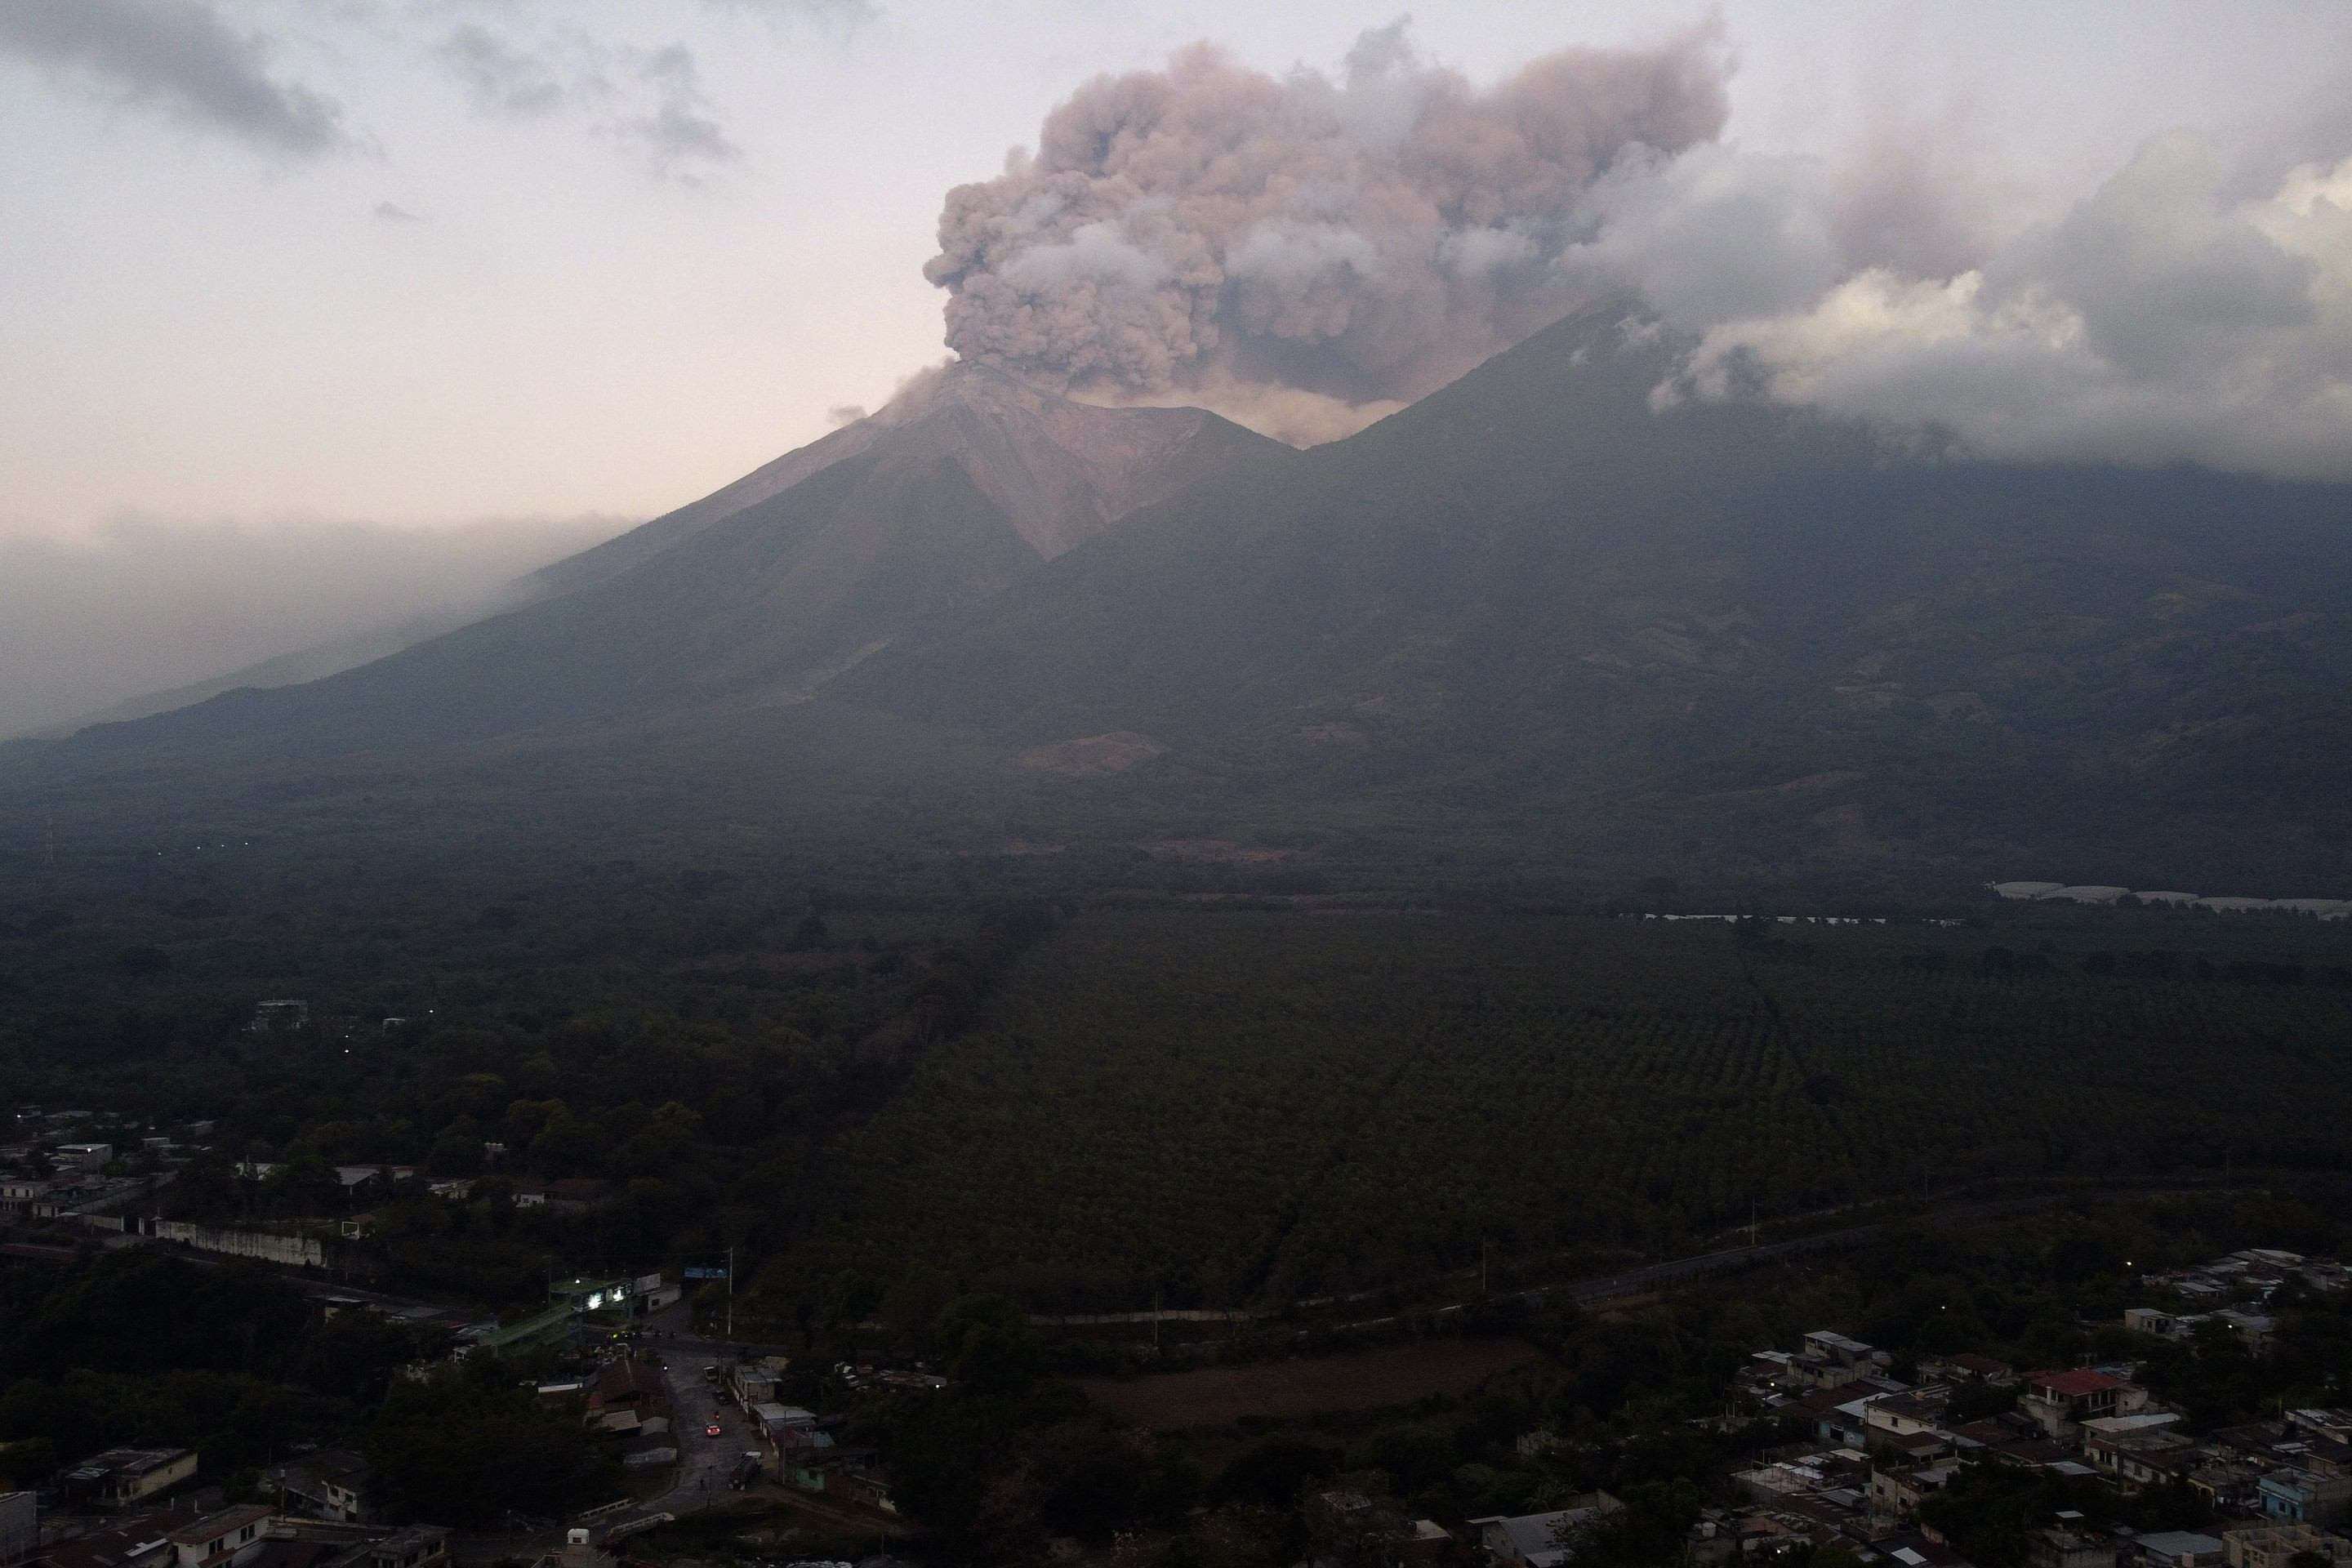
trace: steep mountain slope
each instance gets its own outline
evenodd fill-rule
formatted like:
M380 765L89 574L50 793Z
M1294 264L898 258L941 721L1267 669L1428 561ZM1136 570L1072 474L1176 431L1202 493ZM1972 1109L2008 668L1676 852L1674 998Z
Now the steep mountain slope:
M619 575L726 517L773 496L835 462L863 451L892 429L901 410L890 408L786 453L702 498L590 547L499 584L485 584L486 593L471 608L437 611L289 652L181 686L143 694L36 731L44 738L58 738L91 725L126 722L185 708L241 688L280 688L319 680L387 657L485 618L493 607L510 608L570 593Z
M309 687L229 694L174 715L88 732L38 763L59 799L103 767L131 804L151 763L200 782L271 767L270 789L312 789L298 770L338 752L357 823L395 750L412 813L430 805L432 768L498 767L549 767L531 788L596 790L633 833L683 831L715 804L821 782L838 799L879 801L957 844L1068 840L1112 875L1136 842L1255 834L1365 865L1478 866L1480 877L1642 868L1739 888L1829 871L1844 885L2024 878L2328 897L2351 889L2352 494L2203 472L1965 464L1775 405L1663 399L1678 346L1608 309L1570 319L1351 440L1295 454L1194 411L1087 409L974 372L787 489L696 527L616 574ZM661 776L660 808L622 807Z
M719 523L782 495L805 479L881 445L885 475L901 476L928 461L964 466L979 489L1001 509L1039 558L1048 558L1252 451L1263 453L1274 446L1216 416L1193 409L1111 410L1071 403L978 366L959 366L931 374L879 412L783 455L703 498L488 592L474 608L436 612L125 701L43 731L53 739L90 725L126 722L188 707L240 688L281 688L319 680L380 659L487 618L492 605L510 610L575 593L620 577Z
M604 542L537 570L522 581L530 597L566 593L615 577L717 522L780 494L834 464L860 454L889 433L897 422L887 409L783 454L709 494Z
M894 462L904 465L915 450L970 457L982 489L1011 515L1040 552L1049 557L1098 531L1109 522L1216 470L1235 451L1261 445L1238 426L1193 408L1110 410L1073 403L980 365L958 364L929 376L877 413L784 454L703 498L530 574L524 582L540 592L564 593L611 579L726 519L782 494L808 478L889 440Z
M1482 810L1574 849L1641 821L1697 854L1740 854L1743 838L1777 854L1988 853L2049 838L2067 815L2135 856L2191 832L2256 846L2277 875L2347 883L2341 771L2352 745L2352 499L2342 488L2287 485L2207 473L1947 463L1784 408L1743 402L1653 405L1675 347L1604 310L1563 322L1403 413L1276 478L1203 485L1134 530L1070 555L953 626L896 647L835 681L827 696L928 721L982 726L1015 748L1113 731L1141 732L1255 801L1412 799L1436 816Z
M786 472L808 470L789 487L718 515L688 509L560 564L543 599L331 679L291 689L231 692L190 710L89 737L94 746L255 741L318 752L494 735L551 723L599 722L650 709L677 710L708 700L793 700L929 616L981 600L1139 509L1230 467L1275 468L1296 454L1213 416L1192 409L1102 409L1070 403L974 367L942 376L914 407L898 406L782 459L743 481L756 491Z

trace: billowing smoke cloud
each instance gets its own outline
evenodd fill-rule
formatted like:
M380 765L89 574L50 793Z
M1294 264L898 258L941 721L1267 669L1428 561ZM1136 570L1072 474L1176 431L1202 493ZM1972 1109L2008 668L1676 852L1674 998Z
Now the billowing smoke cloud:
M2118 173L2060 219L1988 249L1975 264L1941 273L1878 263L1850 270L1825 263L1810 237L1825 209L1784 191L1750 234L1740 266L1773 285L1713 297L1705 289L1652 289L1653 300L1669 318L1703 334L1685 375L1660 390L1656 402L1754 392L1906 427L1934 426L1958 437L1962 450L2000 458L2160 463L2183 460L2288 476L2352 479L2352 159L2342 142L2291 166L2258 196L2235 195L2236 161L2202 137L2178 132L2152 140ZM1662 170L1644 196L1689 222L1696 208L1667 193L1684 170ZM1635 244L1613 263L1632 273L1652 247Z
M1654 401L1759 395L1937 434L1939 449L2013 458L2204 463L2260 472L2352 479L2352 113L2328 93L2225 146L2183 132L2158 137L2063 216L2032 223L1958 110L1919 123L1885 106L1856 144L1830 158L1759 153L1724 140L1727 55L1717 29L1705 26L1648 51L1570 50L1541 58L1487 91L1416 59L1401 23L1363 35L1336 78L1304 70L1277 80L1200 45L1157 71L1095 79L1051 112L1034 154L1015 151L1002 176L950 193L929 278L948 290L947 339L956 353L1102 402L1200 404L1302 444L1344 435L1433 388L1585 300L1633 291L1700 346Z
M1165 69L1094 79L1047 116L1035 154L1015 152L1002 176L949 193L928 278L948 289L947 340L956 353L1108 401L1204 403L1291 439L1328 439L1433 389L1573 305L1581 282L1558 262L1590 232L1584 201L1599 182L1631 163L1646 167L1717 137L1727 114L1726 49L1712 26L1647 50L1571 49L1540 58L1489 90L1416 59L1400 24L1364 36L1338 79L1306 70L1277 80L1203 45L1181 52Z
M54 537L0 535L0 736L79 718L114 703L328 645L316 661L289 660L278 679L306 679L394 650L421 616L469 616L496 608L503 587L519 575L621 531L625 520L598 517L514 520L439 528L315 521L278 525L170 521L123 516L93 531Z

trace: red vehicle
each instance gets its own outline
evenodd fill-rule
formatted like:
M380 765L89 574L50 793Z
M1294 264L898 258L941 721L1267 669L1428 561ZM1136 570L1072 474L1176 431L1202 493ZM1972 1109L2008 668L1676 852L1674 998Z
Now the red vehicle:
M707 1436L715 1438L722 1436L722 1428L719 1423L714 1421L707 1426L706 1432Z

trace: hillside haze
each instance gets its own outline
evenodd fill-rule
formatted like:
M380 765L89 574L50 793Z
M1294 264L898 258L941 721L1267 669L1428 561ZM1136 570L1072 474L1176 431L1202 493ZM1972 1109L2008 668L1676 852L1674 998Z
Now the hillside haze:
M633 747L823 748L835 783L955 815L978 791L1014 790L1039 831L1084 837L1274 828L1309 847L1339 831L1472 844L1490 865L1689 868L1720 886L1860 868L2172 884L2185 879L2283 895L2352 887L2336 760L2352 745L2352 568L2342 488L2254 480L2206 472L1950 460L1797 410L1672 395L1683 345L1617 305L1556 324L1423 402L1347 441L1297 454L1197 410L1093 408L958 367L903 405L834 434L735 486L546 573L542 601L304 688L238 693L142 723L93 731L40 768L169 754L197 769L569 731L626 773ZM908 747L979 766L928 782L903 767ZM1049 760L1069 742L1121 738L1057 770ZM1042 787L1017 762L1090 777Z

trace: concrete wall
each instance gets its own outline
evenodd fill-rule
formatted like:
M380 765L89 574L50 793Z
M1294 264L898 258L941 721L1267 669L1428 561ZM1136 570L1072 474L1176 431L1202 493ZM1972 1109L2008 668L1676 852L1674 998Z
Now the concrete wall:
M24 1562L39 1545L38 1512L36 1495L30 1491L0 1493L0 1564L13 1564Z
M109 1480L106 1492L117 1504L126 1504L144 1500L192 1478L196 1472L199 1456L193 1449L180 1454L178 1458L152 1468L129 1481Z
M155 1219L144 1223L146 1234L208 1251L293 1266L326 1267L328 1261L324 1243L317 1237L220 1228L183 1222Z

